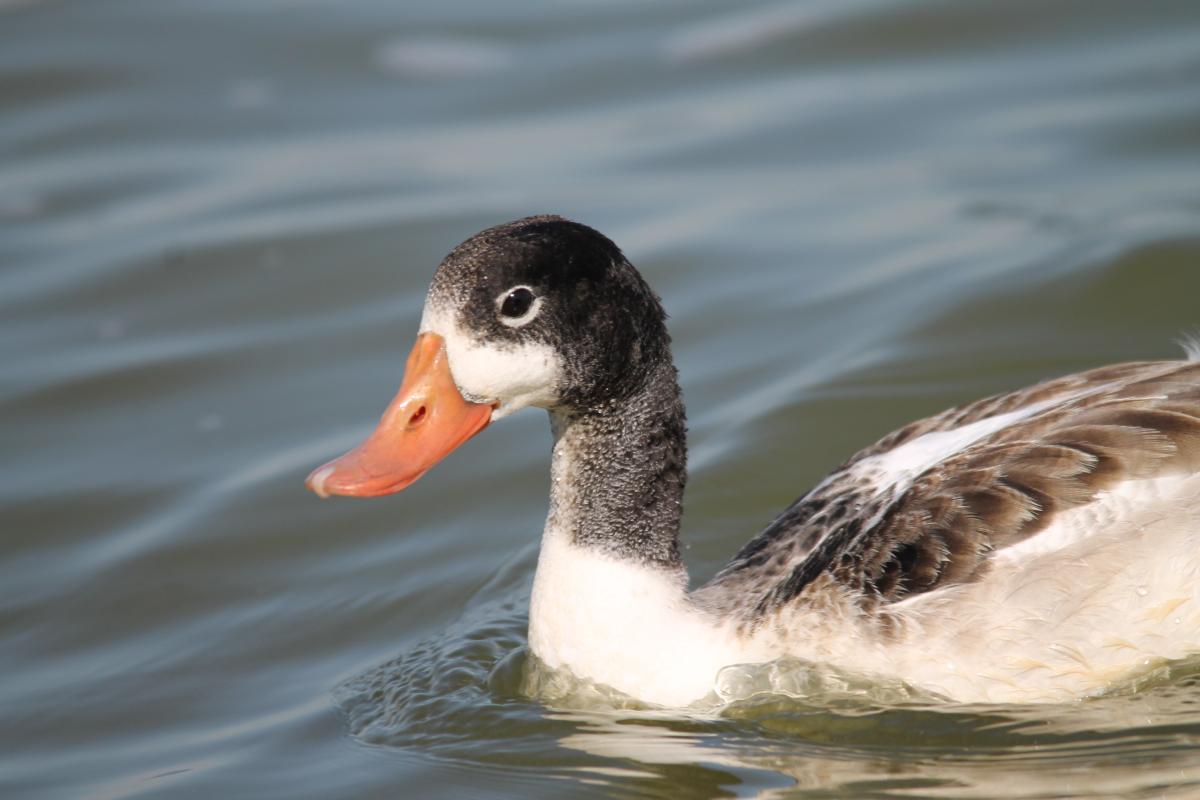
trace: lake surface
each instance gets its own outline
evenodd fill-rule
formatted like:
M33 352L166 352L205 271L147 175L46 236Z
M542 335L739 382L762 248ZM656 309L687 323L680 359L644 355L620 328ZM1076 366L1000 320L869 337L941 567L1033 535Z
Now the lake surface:
M0 795L7 797L1154 797L1200 796L1200 670L1177 664L1105 697L1063 706L955 706L902 698L793 666L814 688L804 699L765 692L705 714L662 713L583 693L539 671L524 648L527 599L545 507L550 438L544 415L529 411L492 428L402 495L373 501L319 501L302 487L306 472L366 434L397 386L430 275L448 249L480 228L532 213L556 212L595 226L617 241L665 300L690 413L693 467L684 533L692 576L704 580L773 515L856 449L909 420L979 396L1107 362L1177 356L1179 337L1200 330L1200 4L1193 2L813 2L327 3L275 0L20 2L0 1Z

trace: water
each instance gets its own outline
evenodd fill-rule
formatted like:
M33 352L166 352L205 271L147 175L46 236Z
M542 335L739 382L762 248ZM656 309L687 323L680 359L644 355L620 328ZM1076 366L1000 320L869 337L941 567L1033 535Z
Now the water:
M705 578L778 510L854 450L910 419L983 394L1111 361L1172 356L1200 320L1200 8L1195 3L1049 2L562 3L173 2L50 3L0 2L0 443L0 793L7 797L753 797L1182 797L1200 794L1200 687L1194 665L1176 665L1097 700L1054 707L956 707L793 665L736 676L745 687L805 689L804 700L766 691L704 713L656 712L545 673L524 647L526 602L545 505L549 433L533 411L495 426L401 496L369 502L318 501L301 487L307 470L365 435L397 385L430 274L446 250L482 226L549 210L598 226L626 249L666 302L690 413L693 470L685 526L691 572Z

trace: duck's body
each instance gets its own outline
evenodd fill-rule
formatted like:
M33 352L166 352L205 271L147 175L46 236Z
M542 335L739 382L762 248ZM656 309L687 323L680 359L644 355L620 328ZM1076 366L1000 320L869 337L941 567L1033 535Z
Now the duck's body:
M1119 364L961 407L907 426L850 459L746 545L709 583L689 593L678 537L686 470L684 413L660 305L614 244L584 225L542 216L483 231L448 255L433 282L406 383L375 435L359 449L315 472L309 482L318 493L379 494L401 489L489 422L528 404L548 408L554 437L551 501L531 600L529 642L540 660L652 703L682 706L708 696L722 666L794 657L900 680L963 701L1050 701L1088 695L1153 664L1200 651L1200 361Z
M988 400L917 423L857 455L782 514L710 582L689 593L683 567L651 566L573 543L560 508L578 508L566 495L579 479L572 465L580 457L570 437L558 436L553 457L552 511L543 538L530 611L530 644L543 661L652 702L681 706L708 694L722 666L792 657L895 679L959 701L1033 702L1063 700L1093 694L1138 671L1200 650L1200 474L1186 467L1164 430L1174 423L1171 395L1198 394L1200 362L1169 362L1108 368Z

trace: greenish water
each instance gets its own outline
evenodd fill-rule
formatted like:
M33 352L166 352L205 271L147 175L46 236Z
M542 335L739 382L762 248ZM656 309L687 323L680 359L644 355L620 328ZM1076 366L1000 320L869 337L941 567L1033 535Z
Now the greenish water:
M1064 706L961 707L876 694L758 695L706 716L658 712L565 693L529 661L524 640L526 601L545 509L549 431L533 411L493 427L403 495L371 502L320 502L302 488L308 470L366 433L397 385L431 272L447 249L483 226L548 210L587 222L615 238L665 299L690 413L692 460L685 533L692 575L704 579L775 513L853 451L908 420L974 397L1105 362L1172 356L1200 320L1200 6L1193 2L823 2L321 3L299 0L0 3L0 795L7 797L1193 797L1200 793L1200 682L1188 664L1101 699Z

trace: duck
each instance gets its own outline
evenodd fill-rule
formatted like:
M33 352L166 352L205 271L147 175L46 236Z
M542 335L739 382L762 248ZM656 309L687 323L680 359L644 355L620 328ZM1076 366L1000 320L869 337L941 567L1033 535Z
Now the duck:
M453 248L434 272L401 386L374 430L358 447L312 471L306 486L318 495L373 497L400 492L486 427L528 406L547 410L552 434L550 499L529 602L528 645L540 663L655 706L684 707L710 699L722 669L790 659L904 684L950 702L1064 702L1087 698L1200 649L1200 346L1185 342L1185 358L1103 366L972 402L908 424L853 455L787 507L708 581L692 589L681 555L680 527L687 471L685 411L661 300L613 241L591 227L554 215L538 215L487 228Z

